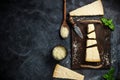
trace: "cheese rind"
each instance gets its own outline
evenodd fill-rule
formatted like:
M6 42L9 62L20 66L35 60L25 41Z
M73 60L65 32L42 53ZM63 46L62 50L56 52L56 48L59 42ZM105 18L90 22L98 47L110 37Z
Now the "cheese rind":
M95 1L89 4L79 8L70 12L70 16L87 16L100 15L104 15L103 5L102 4L101 0L96 0L98 1Z
M97 47L90 47L92 48L87 48L86 51L86 57L85 61L90 62L100 62L101 61L99 53Z
M60 78L69 79L80 80L84 80L84 75L78 73L69 69L58 64L57 64L54 71L53 76L55 78Z

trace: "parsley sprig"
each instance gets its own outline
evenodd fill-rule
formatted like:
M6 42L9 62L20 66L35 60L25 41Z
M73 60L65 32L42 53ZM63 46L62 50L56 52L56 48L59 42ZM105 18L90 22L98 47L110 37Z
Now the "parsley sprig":
M109 73L104 74L103 77L104 79L109 80L115 80L114 75L115 70L112 66L111 69L107 72Z
M106 26L107 26L112 30L116 29L115 28L114 23L113 25L113 20L112 19L108 19L104 17L102 18L101 19L102 23Z

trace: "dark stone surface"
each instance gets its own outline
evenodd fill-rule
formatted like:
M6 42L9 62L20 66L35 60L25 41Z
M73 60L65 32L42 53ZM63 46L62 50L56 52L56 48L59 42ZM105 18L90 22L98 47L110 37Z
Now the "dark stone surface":
M0 0L0 80L53 80L52 78L52 74L54 67L57 62L55 62L51 56L51 51L54 46L60 44L65 46L68 50L68 54L67 58L63 61L59 62L61 64L69 68L70 68L70 54L71 48L70 50L71 44L71 36L65 40L62 40L60 36L59 35L59 30L62 20L62 13L63 5L61 0ZM120 60L120 34L119 36L120 30L120 17L119 0L104 0L103 2L105 9L105 16L109 18L112 18L114 22L116 27L115 31L112 32L111 36L111 44L112 42L111 51L111 55L112 55L111 59L112 67L113 65L116 69L116 75L118 70L118 69L117 65ZM101 76L108 70L77 70L77 71L86 75L85 80L98 80L102 79ZM67 12L68 12L76 8L84 5L93 1L94 0L67 0Z

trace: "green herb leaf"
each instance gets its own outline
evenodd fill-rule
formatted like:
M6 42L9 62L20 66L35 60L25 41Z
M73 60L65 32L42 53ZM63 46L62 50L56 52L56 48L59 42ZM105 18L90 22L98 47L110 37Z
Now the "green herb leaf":
M115 28L113 24L109 25L110 29L114 30Z
M115 80L114 75L115 70L112 66L111 69L107 72L109 73L104 74L103 77L104 79L109 80Z
M112 66L108 73L111 74L112 74L116 71L115 70Z
M104 74L103 77L104 78L106 79L109 78L108 74Z
M106 26L107 26L112 30L116 29L115 28L114 24L113 23L112 19L108 19L104 17L102 18L101 19L102 23Z

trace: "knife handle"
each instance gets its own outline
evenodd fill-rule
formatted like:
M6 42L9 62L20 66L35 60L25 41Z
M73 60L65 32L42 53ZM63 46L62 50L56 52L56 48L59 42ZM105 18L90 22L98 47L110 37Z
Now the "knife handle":
M76 24L71 16L70 19L69 17L70 22L73 26L76 25Z

